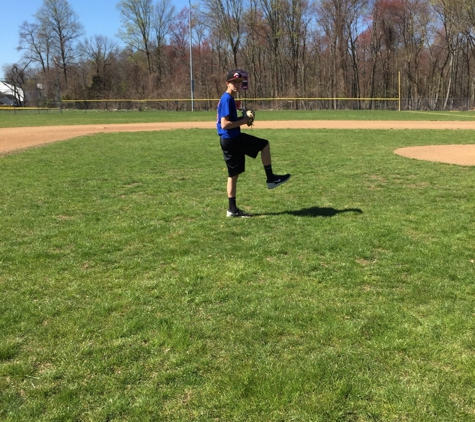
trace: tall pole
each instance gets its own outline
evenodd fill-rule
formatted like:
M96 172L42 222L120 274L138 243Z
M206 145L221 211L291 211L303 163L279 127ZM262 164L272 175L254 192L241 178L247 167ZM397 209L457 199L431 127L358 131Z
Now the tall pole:
M193 72L192 51L192 34L191 13L191 0L189 0L189 33L190 55L190 74L191 96L191 111L194 111L194 87Z
M59 69L59 64L56 58L54 56L53 59L55 66L56 71L57 87L57 104L59 108L60 113L62 113L61 93L60 88Z
M398 75L398 102L399 106L398 111L401 111L401 75L399 70Z

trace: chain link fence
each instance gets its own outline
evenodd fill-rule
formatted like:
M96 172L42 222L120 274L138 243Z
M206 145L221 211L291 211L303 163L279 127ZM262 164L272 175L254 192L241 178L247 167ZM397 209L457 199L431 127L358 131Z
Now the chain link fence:
M239 98L239 108L251 108L257 110L383 110L396 111L400 110L409 111L466 111L474 109L473 100L465 98L437 98L433 99L423 98L416 99L400 98L263 98ZM22 107L17 104L0 104L0 112L23 113L43 113L60 112L64 110L87 111L121 112L152 111L215 111L219 100L218 98L204 99L148 99L144 100L122 99L80 100L62 99L46 100L39 88L29 93Z

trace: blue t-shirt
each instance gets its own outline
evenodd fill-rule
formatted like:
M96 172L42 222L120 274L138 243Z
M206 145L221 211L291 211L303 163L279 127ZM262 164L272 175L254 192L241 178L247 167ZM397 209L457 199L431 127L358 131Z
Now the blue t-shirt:
M217 111L217 131L219 136L223 138L233 138L237 136L241 133L240 127L235 128L226 130L221 127L221 118L228 116L230 121L234 121L238 120L237 111L235 101L232 95L227 92L225 92L222 96L218 104Z

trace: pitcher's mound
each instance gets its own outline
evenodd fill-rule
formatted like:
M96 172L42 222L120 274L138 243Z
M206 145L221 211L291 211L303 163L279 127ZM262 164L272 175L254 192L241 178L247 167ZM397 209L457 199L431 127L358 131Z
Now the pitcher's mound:
M399 155L409 158L460 165L465 166L471 166L475 165L475 145L436 145L432 146L423 146L411 147L396 149L394 152Z

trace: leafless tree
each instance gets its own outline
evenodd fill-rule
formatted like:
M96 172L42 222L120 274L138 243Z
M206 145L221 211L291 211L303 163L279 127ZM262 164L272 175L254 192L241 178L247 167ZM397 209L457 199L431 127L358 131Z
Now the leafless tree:
M367 1L363 0L322 0L317 8L318 15L317 20L325 34L328 41L329 51L329 55L331 68L328 74L331 75L330 80L330 96L334 97L345 96L349 96L349 86L354 95L358 95L359 87L359 83L357 75L358 71L358 64L356 56L357 40L359 32L360 21L367 5Z
M51 46L52 42L51 35L43 26L38 23L30 23L25 21L20 27L19 34L20 44L17 50L22 52L22 59L28 63L39 64L44 74L50 66L51 54Z
M202 11L202 18L212 30L222 34L227 41L232 55L232 62L231 66L238 68L238 54L242 39L244 4L242 0L202 0L204 8Z
M399 11L400 15L398 31L400 32L403 43L402 56L402 70L407 80L405 97L410 98L415 107L417 107L418 98L424 89L424 85L427 85L427 78L423 78L421 72L423 64L424 54L431 36L431 11L428 3L424 0L403 0Z
M116 42L105 36L100 35L97 35L85 40L79 44L78 48L86 62L91 64L92 70L90 77L92 79L90 88L96 96L101 96L111 91L114 79L114 74L113 65L119 53L119 49Z
M434 0L433 7L438 18L442 26L438 34L440 39L444 42L446 50L446 59L440 68L440 78L443 84L445 80L445 98L443 108L447 107L449 97L452 90L452 85L454 80L455 68L455 60L461 46L461 26L464 2L463 0Z
M23 106L24 98L24 91L25 85L27 81L27 76L26 71L27 65L12 64L14 65L8 65L4 67L4 72L6 81L12 85L16 100L18 101L18 105ZM22 94L19 93L22 92Z
M270 53L267 59L269 64L271 77L271 83L270 92L271 96L279 97L283 89L283 82L281 77L284 64L282 63L283 59L281 52L284 32L284 13L285 7L284 0L256 0L259 8L262 12L265 24L262 28L267 42L267 49Z
M175 13L175 7L170 0L158 0L152 7L152 19L151 24L155 39L155 49L156 53L155 55L157 63L157 71L160 76L162 73L163 50L166 44L166 38L170 33L173 20Z
M74 11L67 0L43 0L43 4L35 15L40 28L40 34L49 34L49 38L48 43L44 42L44 46L50 46L51 56L55 58L58 65L61 69L66 83L68 79L68 69L74 62L77 57L76 46L77 41L83 33L83 27Z
M151 75L153 68L151 54L152 4L152 0L122 0L118 3L117 8L121 16L123 27L119 29L119 36L129 47L133 52L138 50L144 52L146 56L148 70Z
M305 91L306 76L304 71L305 67L304 63L305 59L307 45L308 33L311 17L309 12L308 1L304 0L288 0L284 3L283 18L283 26L285 30L284 55L288 64L288 77L286 77L291 83L291 89L287 92L293 92L293 96Z

